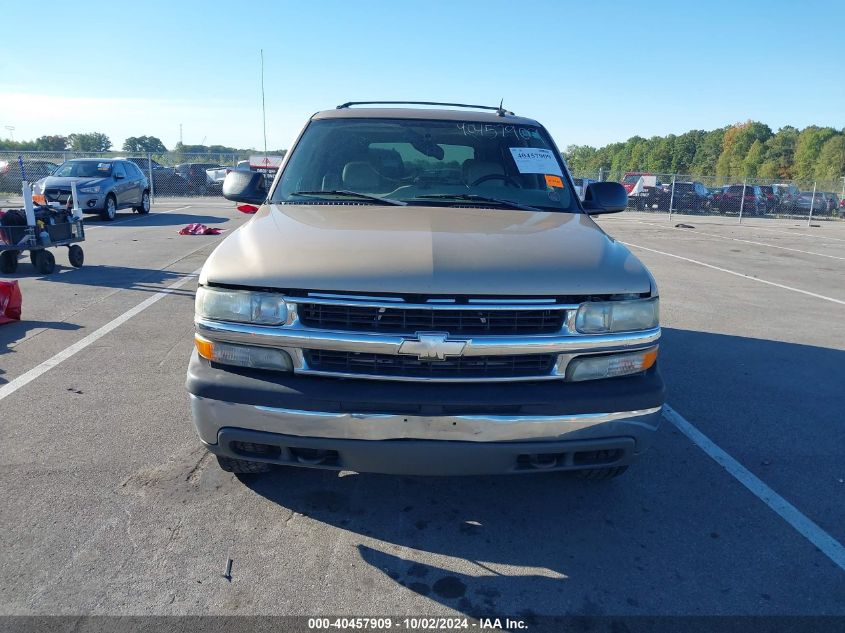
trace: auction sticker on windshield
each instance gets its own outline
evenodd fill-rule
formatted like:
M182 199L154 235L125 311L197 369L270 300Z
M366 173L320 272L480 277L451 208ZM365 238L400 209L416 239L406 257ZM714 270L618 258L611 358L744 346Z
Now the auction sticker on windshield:
M545 181L547 186L555 188L564 188L563 182L560 176L545 174Z
M513 158L520 173L551 174L562 176L562 171L552 151L548 149L540 148L509 148L512 154Z

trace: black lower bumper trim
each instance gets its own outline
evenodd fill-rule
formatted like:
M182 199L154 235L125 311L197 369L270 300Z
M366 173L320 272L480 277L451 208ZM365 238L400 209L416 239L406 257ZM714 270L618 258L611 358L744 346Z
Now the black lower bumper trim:
M636 457L634 438L614 437L596 440L571 440L555 442L456 442L421 440L401 440L379 441L309 438L226 427L219 431L217 444L206 447L215 454L238 459L312 468L388 474L452 476L531 473L575 470L600 467L614 467L628 464ZM256 451L252 454L242 450L245 445Z

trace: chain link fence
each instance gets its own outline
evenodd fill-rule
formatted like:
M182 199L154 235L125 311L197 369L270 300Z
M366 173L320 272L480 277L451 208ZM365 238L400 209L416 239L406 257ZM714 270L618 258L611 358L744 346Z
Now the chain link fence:
M601 170L595 173L572 173L583 196L585 185L592 181L610 180L622 183L629 195L629 209L644 212L737 217L757 217L819 219L842 219L845 215L845 179L811 182L754 178L732 179L715 176L687 174L665 174L646 172L613 172ZM0 152L0 198L18 198L21 194L21 184L23 180L33 183L52 174L63 162L75 158L125 158L135 163L148 179L152 198L207 196L222 196L222 183L227 169L249 160L249 153L176 153L65 152Z
M831 220L845 218L845 178L826 181L802 181L755 178L732 179L714 176L683 174L664 174L649 172L618 172L601 171L594 173L572 173L582 191L589 182L602 180L621 182L629 195L628 209L634 211L674 214L720 216L734 217L741 221L743 217L757 217Z
M98 158L102 159L125 158L136 164L150 183L150 193L153 198L171 197L222 196L222 183L227 168L237 167L238 163L249 160L249 153L184 153L170 152L158 154L150 153L145 154L121 152L65 152L0 152L0 198L16 198L21 196L23 180L33 183L52 174L65 161L77 158Z

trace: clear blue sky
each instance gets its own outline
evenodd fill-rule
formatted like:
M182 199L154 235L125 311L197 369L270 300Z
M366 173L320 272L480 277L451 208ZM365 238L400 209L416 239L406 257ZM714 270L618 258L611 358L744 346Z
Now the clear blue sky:
M310 113L348 100L407 99L497 104L502 97L507 108L545 123L561 148L573 143L600 145L638 135L646 136L712 128L752 118L776 128L786 124L845 126L845 4L842 0L670 2L440 1L227 2L186 0L119 2L37 2L38 6L9 0L3 5L3 54L0 58L0 137L10 136L4 126L14 126L14 139L87 131L104 131L118 148L127 136L155 135L172 148L183 124L184 142L262 147L259 49L264 48L268 147L287 147Z

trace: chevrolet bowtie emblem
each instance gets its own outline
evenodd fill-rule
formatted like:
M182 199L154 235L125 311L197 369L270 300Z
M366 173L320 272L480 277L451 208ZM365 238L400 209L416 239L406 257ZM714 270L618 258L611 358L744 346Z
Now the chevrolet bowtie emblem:
M422 360L443 360L448 356L461 356L466 345L466 341L458 340L448 340L448 334L437 332L418 332L415 339L405 339L399 347L398 353L404 355L413 355Z

